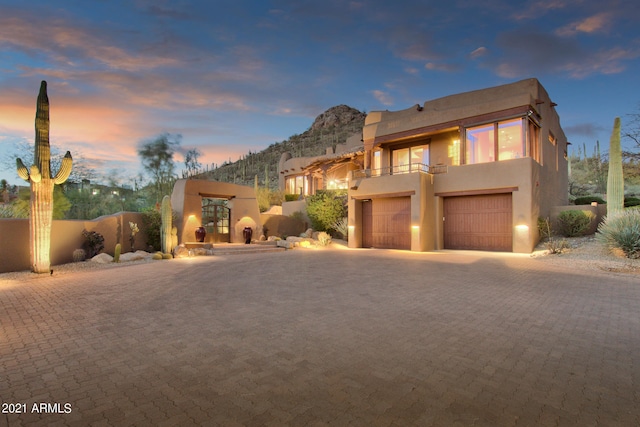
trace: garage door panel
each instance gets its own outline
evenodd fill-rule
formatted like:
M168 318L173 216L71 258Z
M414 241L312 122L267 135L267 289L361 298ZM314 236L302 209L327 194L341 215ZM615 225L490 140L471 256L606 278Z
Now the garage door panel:
M400 197L396 198L386 198L374 199L369 202L365 202L363 206L363 223L370 221L370 229L365 230L363 226L363 246L368 247L398 249L410 249L411 243L410 223L411 211L411 206L410 197ZM365 215L370 215L370 219L365 219ZM364 209L364 205L370 205L370 207Z
M444 226L444 238L445 248L454 249L486 250L493 251L512 251L512 194L503 194L451 197L444 200L445 221Z

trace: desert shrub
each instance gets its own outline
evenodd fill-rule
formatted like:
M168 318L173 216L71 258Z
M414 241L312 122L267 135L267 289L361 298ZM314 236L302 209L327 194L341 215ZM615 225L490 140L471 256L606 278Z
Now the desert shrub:
M537 224L540 238L540 240L544 240L550 238L552 235L551 225L551 221L547 218L539 217L538 220Z
M576 198L573 202L574 205L589 205L594 202L596 202L600 205L606 204L607 202L603 201L601 197L595 196L584 196L580 197L576 197Z
M154 250L158 250L161 248L160 235L161 223L162 225L161 215L159 211L153 208L148 208L142 212L142 220L144 231L147 237L147 246L151 246Z
M303 212L299 211L296 211L289 215L289 217L295 220L302 221L304 221L304 216Z
M281 206L284 199L284 194L282 191L278 190L270 190L269 197L269 202L271 206Z
M318 233L317 239L320 245L322 246L326 246L331 243L331 237L328 233L324 232L319 232L321 233Z
M640 206L640 198L632 197L628 197L624 199L624 207L629 207Z
M346 215L346 191L319 191L314 195L307 198L307 215L310 219L312 228L318 231L327 231L331 229L335 223Z
M265 212L271 207L270 200L270 189L262 187L257 189L256 193L256 197L258 204L260 213Z
M621 249L627 258L637 259L640 258L640 209L633 208L624 210L622 213L609 217L605 218L604 222L600 224L595 238L606 246L610 249Z
M579 210L568 210L560 212L557 219L558 225L558 230L564 237L571 237L582 236L588 232L592 221L595 219L595 214L589 211Z
M85 240L84 244L84 248L89 259L100 253L104 248L104 237L99 233L95 231L91 231L83 230L82 234Z
M546 218L538 217L538 229L540 234L541 240L545 240L545 246L550 254L559 254L569 247L568 242L564 239L559 239L553 235L550 218Z
M295 201L297 201L300 197L300 195L296 194L285 194L284 196L284 200L288 202Z
M333 224L332 229L334 230L341 235L344 240L348 240L348 219L347 217L343 217Z

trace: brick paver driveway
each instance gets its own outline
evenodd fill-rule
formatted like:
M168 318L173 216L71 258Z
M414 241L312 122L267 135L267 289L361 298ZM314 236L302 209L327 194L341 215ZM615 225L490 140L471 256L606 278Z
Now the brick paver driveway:
M299 250L276 253L175 260L40 277L18 283L0 282L0 396L4 412L22 409L26 414L1 414L0 426L36 425L121 426L251 425L464 426L640 425L640 279L636 276L574 271L551 266L526 256L451 252L423 254L378 250Z

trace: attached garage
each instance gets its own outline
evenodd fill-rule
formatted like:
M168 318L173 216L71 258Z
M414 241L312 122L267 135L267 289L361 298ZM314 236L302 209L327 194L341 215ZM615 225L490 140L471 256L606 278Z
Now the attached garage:
M411 197L392 197L390 198L376 198L362 202L362 247L393 249L400 249L411 250Z
M492 194L449 197L444 197L444 249L502 251L510 252L513 250L512 243L512 193Z

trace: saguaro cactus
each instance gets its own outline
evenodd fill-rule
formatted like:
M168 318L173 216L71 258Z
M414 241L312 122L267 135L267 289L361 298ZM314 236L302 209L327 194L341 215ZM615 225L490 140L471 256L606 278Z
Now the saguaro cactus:
M49 102L47 94L47 82L42 80L37 101L35 124L34 164L28 169L19 157L16 161L18 174L21 178L30 183L31 190L29 223L30 237L30 261L32 271L36 273L48 273L50 269L50 247L53 204L53 191L54 185L64 183L70 175L72 168L72 157L69 151L66 152L59 170L52 178L51 174L49 134L50 123L49 118Z
M609 157L609 165L607 185L607 217L623 212L624 206L624 185L620 136L621 125L619 116L614 119L614 125L610 140Z
M161 247L163 253L170 253L172 250L172 238L171 234L172 226L172 208L170 198L168 195L165 195L162 200L161 209L161 219L162 223L161 228L161 241L162 249Z

